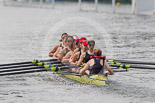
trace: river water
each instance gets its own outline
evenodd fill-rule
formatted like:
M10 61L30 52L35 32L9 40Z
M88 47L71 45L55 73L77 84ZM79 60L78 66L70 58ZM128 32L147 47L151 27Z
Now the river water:
M0 64L13 62L30 61L34 59L49 59L48 54L51 49L57 44L59 43L60 36L64 31L71 35L77 35L80 37L84 36L89 39L93 39L97 42L95 48L99 48L103 50L103 54L107 56L107 58L117 59L138 60L144 61L153 62L155 57L155 17L151 16L138 16L127 14L98 13L91 11L79 11L71 6L65 9L64 8L70 5L66 4L61 6L57 9L51 9L29 8L6 6L0 5ZM9 76L0 77L0 102L3 103L58 103L73 103L71 102L80 103L126 103L155 103L155 70L147 70L130 68L128 72L116 72L113 76L109 76L108 84L104 86L83 85L69 80L64 78L57 74L50 72L45 72L28 74Z

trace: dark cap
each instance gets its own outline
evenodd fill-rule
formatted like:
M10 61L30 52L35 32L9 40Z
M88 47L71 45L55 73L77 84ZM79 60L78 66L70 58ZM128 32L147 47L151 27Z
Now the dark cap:
M95 45L95 42L93 41L88 41L88 45Z

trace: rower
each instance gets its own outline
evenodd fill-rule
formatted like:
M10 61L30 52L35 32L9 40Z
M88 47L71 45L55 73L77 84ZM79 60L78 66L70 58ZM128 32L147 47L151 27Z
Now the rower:
M76 39L74 42L75 49L80 48L80 39Z
M63 42L65 37L69 35L67 33L63 33L61 36L61 40L58 40L63 43L57 45L50 51L49 56L52 57L53 57L53 54L57 51L58 47L63 47L64 46Z
M62 59L69 51L73 51L74 50L73 43L74 41L72 36L67 36L66 39L67 47L65 48L59 53L58 58L59 60L63 60Z
M76 65L78 61L80 58L81 54L87 51L87 41L85 41L82 43L81 50L79 52L75 53L73 57L71 58L69 62L70 62L70 64Z
M76 48L73 53L73 55L81 50L81 48L83 41L84 41L88 40L84 37L83 37L79 39L79 46L80 44L79 48Z
M94 52L95 41L93 40L88 40L87 43L88 45L87 46L88 50L86 52L82 53L78 62L77 65L81 65L83 63L81 62L87 63L90 59L91 55L92 57Z
M81 37L83 38L79 39L78 45L80 46L76 48L76 47L75 45L75 50L73 52L71 57L70 58L70 62L71 60L74 56L76 53L81 51L82 43L82 42L87 40L86 39L85 37Z
M69 62L72 57L73 53L73 51L70 51L63 57L62 62L64 63ZM79 39L76 39L73 44L74 50L77 48L79 48L80 44L79 46Z
M53 54L53 58L57 58L58 57L60 52L65 48L68 46L67 43L66 39L67 35L63 40L63 45L65 46L59 47L58 47L57 51Z
M98 74L102 71L103 75L104 74L106 73L107 74L113 75L113 72L109 65L105 60L105 56L103 57L104 56L100 56L102 55L102 51L99 49L95 49L94 52L95 56L92 56L92 59L87 62L84 67L80 70L80 74L88 74L86 75ZM105 72L103 71L101 70L104 68L102 67L106 67L108 71L108 72L103 73Z

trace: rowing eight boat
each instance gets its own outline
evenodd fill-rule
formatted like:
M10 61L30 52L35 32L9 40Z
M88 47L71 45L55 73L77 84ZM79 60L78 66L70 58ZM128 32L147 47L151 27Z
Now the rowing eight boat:
M107 82L107 77L102 75L90 75L92 76L87 75L83 75L72 73L70 74L65 74L61 76L63 76L74 81L84 84L98 85L105 85L106 80Z

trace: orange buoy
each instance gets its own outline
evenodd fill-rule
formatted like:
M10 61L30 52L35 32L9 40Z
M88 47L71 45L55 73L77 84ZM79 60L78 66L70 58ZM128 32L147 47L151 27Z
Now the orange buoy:
M117 2L116 5L119 6L120 6L120 2Z

